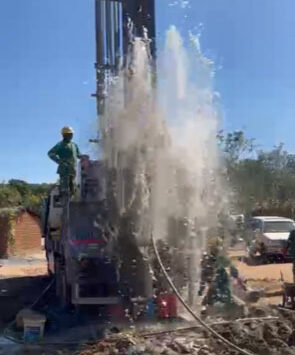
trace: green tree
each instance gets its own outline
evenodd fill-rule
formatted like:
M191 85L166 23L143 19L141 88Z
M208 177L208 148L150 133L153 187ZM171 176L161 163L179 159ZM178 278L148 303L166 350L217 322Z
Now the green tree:
M22 198L18 190L13 187L10 186L5 184L0 184L0 208L13 207L21 205Z
M48 194L52 185L48 184L30 184L26 182L21 180L12 179L6 184L4 183L0 184L0 208L11 207L22 206L38 214L43 200Z
M237 163L243 156L253 152L255 148L255 139L248 139L243 131L235 131L232 133L228 133L226 136L223 131L220 131L217 136L218 141L224 152L229 163Z

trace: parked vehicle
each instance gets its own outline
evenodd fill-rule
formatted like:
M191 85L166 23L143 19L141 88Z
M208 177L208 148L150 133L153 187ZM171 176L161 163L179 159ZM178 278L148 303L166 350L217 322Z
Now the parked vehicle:
M284 259L283 254L283 250L287 243L290 231L295 228L295 224L294 220L282 217L272 216L259 216L255 217L252 217L248 222L246 226L246 231L247 239L252 241L250 246L248 250L250 257L254 257L258 254L267 260L270 259L276 259L280 260Z

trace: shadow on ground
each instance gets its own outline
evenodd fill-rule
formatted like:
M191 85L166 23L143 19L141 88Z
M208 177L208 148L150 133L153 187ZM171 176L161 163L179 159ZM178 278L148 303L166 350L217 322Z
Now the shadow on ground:
M18 311L22 309L30 306L37 298L46 287L50 281L48 276L37 276L33 277L18 277L14 278L0 279L0 330L4 328L9 321L13 320Z

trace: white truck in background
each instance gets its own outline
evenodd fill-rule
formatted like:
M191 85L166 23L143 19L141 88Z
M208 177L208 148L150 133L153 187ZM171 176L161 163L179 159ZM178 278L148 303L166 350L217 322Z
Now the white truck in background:
M287 218L283 217L271 216L259 216L250 218L247 223L246 231L248 238L252 240L252 243L248 250L250 258L254 258L258 253L265 261L272 260L281 260L285 259L283 255L283 251L286 246L290 231L295 228L295 224L294 220ZM288 258L288 253L285 257Z

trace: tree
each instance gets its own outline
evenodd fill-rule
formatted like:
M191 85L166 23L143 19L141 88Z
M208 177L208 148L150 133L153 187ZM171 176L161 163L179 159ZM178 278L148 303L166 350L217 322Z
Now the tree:
M225 136L223 131L220 131L217 136L219 143L226 155L226 157L229 163L236 163L246 154L252 153L255 148L255 139L250 139L246 138L244 131L234 131L233 133L229 133Z
M8 185L14 188L18 191L22 198L23 200L25 197L29 192L29 186L27 182L20 180L15 179L11 179L10 181L9 179Z
M26 182L21 180L11 179L8 184L4 184L4 183L0 185L0 208L9 207L23 206L25 208L35 212L35 213L39 213L41 205L43 200L48 194L52 185L48 184L30 184Z
M4 208L11 207L19 206L21 205L21 201L22 199L20 194L17 189L5 184L1 184L0 187L0 208Z
M279 145L274 147L271 151L268 152L264 151L259 151L258 154L258 160L262 161L265 166L266 167L272 170L279 170L286 169L288 162L288 152L283 149L285 144L281 143Z
M227 172L229 184L234 194L233 202L238 209L247 213L251 213L255 208L270 213L292 216L295 209L295 155L290 154L286 151L282 143L276 146L271 151L266 151L260 150L257 154L257 159L252 159L246 156L255 149L254 139L248 139L242 131L238 131L225 135L221 131L217 137L225 153L227 164Z

